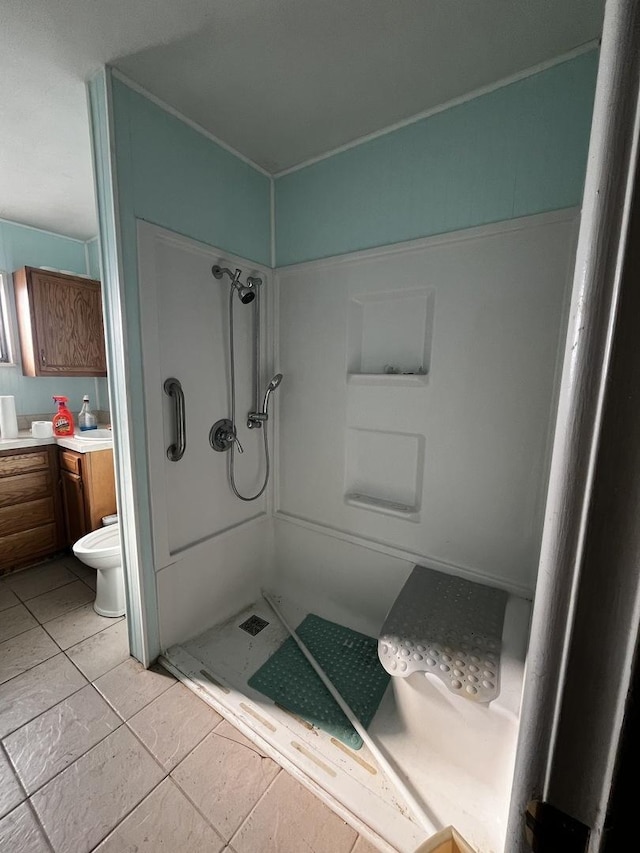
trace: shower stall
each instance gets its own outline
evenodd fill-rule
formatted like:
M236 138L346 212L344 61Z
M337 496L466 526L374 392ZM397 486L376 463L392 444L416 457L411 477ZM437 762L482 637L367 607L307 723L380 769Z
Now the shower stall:
M143 326L146 344L147 406L153 416L150 449L158 593L165 665L384 850L412 853L429 833L380 763L379 754L388 760L422 808L432 832L452 823L478 851L500 849L506 828L533 586L540 538L555 399L578 216L569 210L272 271L145 223L139 223L140 269L149 307ZM454 577L468 590L499 591L503 598L497 638L499 659L487 648L479 669L461 646L449 682L432 674L448 668L447 639L431 638L441 651L425 652L409 678L394 672L367 728L380 754L298 714L261 688L260 674L289 635L265 597L271 595L291 627L311 618L329 624L371 639L374 656L384 623L416 565L430 567L439 580ZM168 375L182 383L187 452L176 463L165 455L179 425L173 399L156 392ZM283 679L293 683L299 674L291 670Z

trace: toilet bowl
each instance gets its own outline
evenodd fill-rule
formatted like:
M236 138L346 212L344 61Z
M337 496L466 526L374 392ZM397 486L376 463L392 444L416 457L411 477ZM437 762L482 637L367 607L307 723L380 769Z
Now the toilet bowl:
M124 578L122 565L118 522L94 531L84 536L73 545L73 553L81 562L97 570L97 584L94 610L100 615L108 617L118 617L125 614Z

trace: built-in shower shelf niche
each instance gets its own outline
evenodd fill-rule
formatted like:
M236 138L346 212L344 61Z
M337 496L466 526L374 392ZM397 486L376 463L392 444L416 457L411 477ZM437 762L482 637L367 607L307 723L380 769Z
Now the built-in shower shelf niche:
M351 298L348 309L348 379L350 383L376 385L424 385L427 381L430 365L434 307L434 290L427 288L357 295Z
M428 373L423 373L392 374L360 373L349 373L347 378L350 384L365 385L422 386L426 384Z
M354 428L347 429L346 453L346 481L344 499L347 505L416 522L420 520L420 509L424 464L424 437L420 435Z
M399 502L393 501L355 492L345 494L345 504L358 507L368 510L398 517L412 521L419 521L419 514L418 507L406 505Z

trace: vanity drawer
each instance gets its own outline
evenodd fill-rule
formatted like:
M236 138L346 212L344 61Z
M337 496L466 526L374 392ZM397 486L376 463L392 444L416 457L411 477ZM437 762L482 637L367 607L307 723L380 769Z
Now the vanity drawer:
M15 454L9 454L0 456L0 477L12 476L39 470L43 470L49 468L49 454L47 449Z
M2 542L2 550L0 558L0 568L10 567L40 556L52 553L59 547L57 526L54 522L34 529L30 529L3 537Z
M52 496L52 480L50 470L46 470L0 479L0 507L7 507L12 505L23 504L40 498Z
M6 536L35 528L47 523L55 521L55 505L52 497L47 497L13 506L0 507L0 536Z
M59 456L61 468L79 476L81 475L81 454L63 450L61 450Z

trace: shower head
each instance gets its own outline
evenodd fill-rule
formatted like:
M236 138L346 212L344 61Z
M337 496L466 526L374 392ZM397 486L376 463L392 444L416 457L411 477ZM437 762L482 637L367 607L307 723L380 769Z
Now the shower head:
M250 287L246 287L239 284L234 284L235 288L236 288L241 302L246 305L251 303L255 298L255 290Z
M282 373L277 373L271 380L268 385L266 390L270 392L276 389L282 381L283 377Z
M223 268L216 264L212 268L212 274L217 279L222 279L225 274L229 276L232 287L237 290L240 300L244 304L249 304L254 301L256 294L257 286L262 285L262 280L257 277L248 277L245 286L240 281L241 269L236 269L234 274L229 268Z

